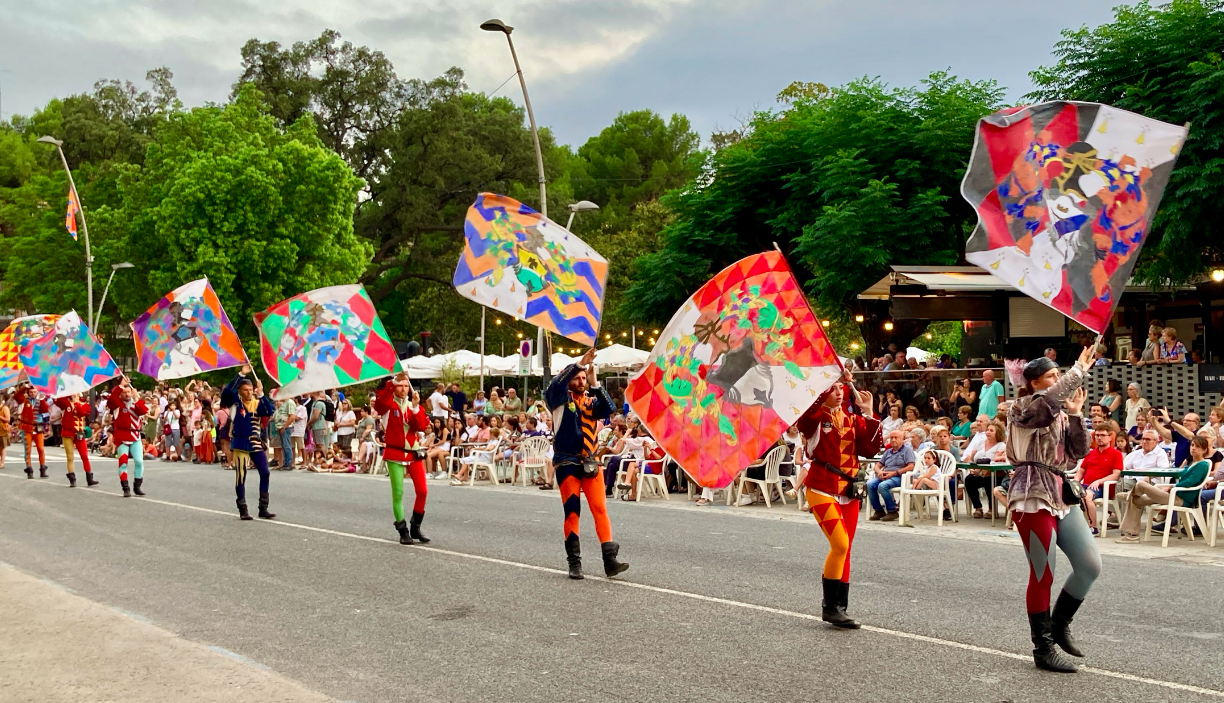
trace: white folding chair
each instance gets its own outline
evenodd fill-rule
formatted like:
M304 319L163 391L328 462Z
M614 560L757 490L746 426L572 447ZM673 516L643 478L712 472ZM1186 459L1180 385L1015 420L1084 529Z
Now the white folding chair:
M1121 512L1118 507L1116 496L1118 481L1106 481L1102 483L1102 499L1097 503L1098 513L1098 517L1097 521L1098 529L1098 536L1105 539L1108 535L1108 518L1112 508L1115 515L1121 516Z
M370 469L370 475L374 476L380 473L387 474L389 473L383 456L383 446L378 446L374 452L373 462Z
M958 521L951 495L950 482L957 472L955 457L950 453L942 450L928 449L918 455L916 463L925 467L925 455L929 452L936 452L938 469L935 477L940 485L935 489L912 489L914 476L925 471L914 470L903 474L901 486L897 489L892 489L899 494L898 503L900 510L899 526L907 524L912 500L920 500L920 515L925 512L929 520L929 498L933 497L937 499L937 526L943 526L943 508L946 503L954 522Z
M762 462L748 468L764 467L764 479L749 478L746 471L739 475L736 492L739 497L743 496L744 483L750 483L759 486L765 498L767 508L771 508L771 487L776 485L782 503L786 506L786 499L779 473L779 466L788 450L787 446L780 446L772 449L766 454Z
M1224 486L1217 486L1215 498L1207 504L1207 530L1206 535L1209 546L1214 547L1216 539L1216 531L1224 521L1224 490Z
M1148 521L1143 541L1149 540L1152 533L1152 523L1156 510L1166 510L1165 514L1162 547L1167 547L1173 522L1173 517L1178 513L1183 513L1191 518L1189 524L1183 523L1190 540L1194 541L1193 530L1196 524L1205 532L1208 527L1197 498L1190 506L1177 505L1177 497L1178 493L1198 492L1206 482L1208 476L1204 476L1203 481L1196 486L1178 488L1173 486L1168 486L1169 492L1169 499L1166 505L1154 504L1146 507Z
M499 443L491 453L483 451L474 453L475 458L471 458L467 463L469 470L469 487L474 485L478 472L484 471L488 481L495 486L499 485L497 466L502 445Z
M636 502L641 502L645 488L649 488L657 494L662 496L666 500L670 500L667 488L666 477L663 472L663 468L668 460L667 455L660 459L647 459L642 462L636 477ZM653 467L657 469L657 473L647 473L647 467Z
M534 476L543 472L546 466L546 454L550 444L548 439L544 437L529 437L520 442L519 453L519 459L515 468L516 478L521 476L521 485L525 487L528 485L528 475Z

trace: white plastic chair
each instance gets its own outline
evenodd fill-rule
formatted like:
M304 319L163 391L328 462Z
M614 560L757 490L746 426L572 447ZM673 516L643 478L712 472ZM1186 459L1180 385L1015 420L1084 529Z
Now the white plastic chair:
M1148 522L1143 541L1150 539L1152 532L1152 521L1157 510L1166 510L1165 515L1162 546L1167 548L1173 521L1173 516L1178 513L1183 513L1191 518L1190 524L1182 523L1189 537L1190 541L1194 540L1193 529L1196 524L1203 530L1207 530L1207 524L1197 498L1191 506L1177 505L1177 497L1179 493L1200 491L1206 482L1208 476L1204 476L1203 481L1196 486L1177 488L1173 486L1168 486L1169 494L1169 500L1166 505L1154 504L1146 507Z
M660 459L646 459L642 464L636 478L636 502L641 502L645 488L649 488L669 502L670 498L667 489L666 477L663 472L663 468L668 460L667 455ZM647 467L656 467L657 473L647 473Z
M1106 539L1109 528L1108 523L1108 517L1111 510L1120 518L1121 514L1116 497L1118 481L1106 481L1102 483L1102 499L1097 503L1098 513L1097 526L1098 524L1098 536Z
M373 462L370 469L370 475L375 476L380 473L389 474L383 455L383 447L379 444L374 453Z
M502 444L498 443L495 449L491 452L482 451L474 452L474 456L479 458L473 458L467 463L469 470L469 478L468 483L469 487L474 486L478 471L484 471L489 482L495 486L499 485L497 463L500 458Z
M1207 504L1207 529L1206 536L1209 546L1214 547L1216 540L1216 531L1224 521L1224 490L1224 486L1217 486L1215 498Z
M764 479L755 479L747 477L747 471L741 473L738 479L736 492L739 497L743 496L744 483L750 483L759 486L765 498L767 508L771 508L771 486L776 486L783 505L787 505L785 494L779 474L779 467L788 450L787 446L780 446L772 449L766 454L762 462L748 468L764 467Z
M955 458L950 452L928 448L919 454L916 464L925 467L925 454L932 451L936 452L938 468L936 478L939 484L936 489L912 489L913 477L920 472L916 469L903 474L901 486L897 489L892 489L899 492L900 518L898 524L904 526L908 522L911 500L920 499L920 512L925 511L929 519L929 498L933 497L937 499L937 526L943 526L943 510L945 503L951 513L953 522L958 521L950 490L950 480L956 476L957 470Z
M521 485L527 487L529 475L533 476L543 472L546 466L546 454L550 444L549 440L544 437L528 437L521 442L519 448L519 459L515 468L516 476L521 478Z

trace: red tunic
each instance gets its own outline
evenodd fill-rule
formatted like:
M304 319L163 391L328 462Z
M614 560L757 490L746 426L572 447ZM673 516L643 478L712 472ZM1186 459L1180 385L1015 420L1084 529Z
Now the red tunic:
M378 390L374 404L375 411L383 417L385 430L384 441L384 460L404 463L418 461L415 456L411 457L403 450L418 446L420 441L419 433L426 431L431 426L422 406L403 411L394 395L396 387L392 384L387 384Z
M813 406L796 422L797 427L806 439L805 452L812 463L804 482L806 487L833 496L841 496L849 483L824 467L824 463L832 464L851 476L856 476L859 470L858 455L874 456L881 446L878 419L847 413L839 407L831 411L823 406Z
M135 442L140 439L141 424L139 418L148 412L147 408L143 401L139 399L130 407L122 401L119 391L115 389L108 398L107 403L108 408L113 411L112 428L115 443L124 443Z
M31 389L27 386L22 386L14 393L14 400L20 405L20 412L18 418L18 426L23 432L32 433L37 433L36 420L36 414L45 414L49 412L49 406L45 398L34 399L31 395Z
M62 421L62 435L69 437L83 436L84 431L90 410L89 404L83 401L73 402L70 397L63 397L55 400L55 404L63 410Z

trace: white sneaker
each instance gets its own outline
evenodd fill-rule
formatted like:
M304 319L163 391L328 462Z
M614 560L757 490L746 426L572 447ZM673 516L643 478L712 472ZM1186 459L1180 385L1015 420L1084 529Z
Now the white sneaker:
M738 506L747 506L752 505L755 501L754 497L750 495L744 495L739 498L736 504Z

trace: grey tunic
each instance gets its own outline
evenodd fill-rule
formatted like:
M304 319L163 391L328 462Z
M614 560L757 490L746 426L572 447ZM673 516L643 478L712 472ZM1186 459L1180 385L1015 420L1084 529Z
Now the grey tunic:
M1047 504L1056 512L1070 508L1062 500L1062 478L1043 468L1031 465L1019 466L1020 462L1035 461L1066 471L1073 468L1077 460L1087 455L1090 448L1090 438L1081 415L1068 416L1062 409L1062 403L1083 384L1086 369L1077 362L1052 387L1014 401L1008 412L1007 423L1007 455L1010 463L1016 466L1008 493L1009 509L1016 504L1023 505L1032 498Z

